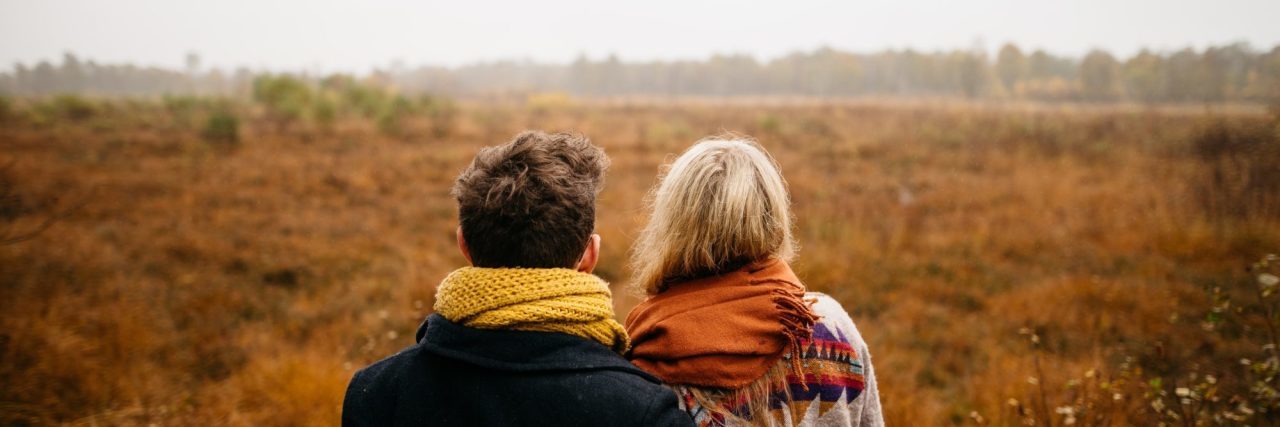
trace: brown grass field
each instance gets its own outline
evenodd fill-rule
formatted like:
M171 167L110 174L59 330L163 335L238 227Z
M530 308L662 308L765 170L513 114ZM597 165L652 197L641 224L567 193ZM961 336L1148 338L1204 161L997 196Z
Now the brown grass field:
M871 347L890 425L1192 425L1277 423L1274 379L1265 378L1275 356L1274 297L1261 291L1249 264L1280 250L1280 121L1260 110L1200 108L1008 107L954 103L855 103L579 102L551 97L523 102L461 102L451 114L412 115L394 132L380 131L374 121L345 115L326 127L302 122L277 126L256 104L233 103L240 120L239 144L214 144L201 137L208 108L174 109L156 101L116 100L65 112L33 100L9 101L0 116L0 286L0 425L336 425L346 382L356 369L405 347L432 304L434 284L463 262L454 245L455 209L447 189L478 147L504 142L522 129L569 130L586 134L614 159L600 203L598 230L605 238L599 274L613 283L620 318L638 301L627 287L626 251L644 217L644 197L664 162L703 136L731 131L756 138L779 160L792 192L801 252L794 266L810 288L831 294L849 310Z

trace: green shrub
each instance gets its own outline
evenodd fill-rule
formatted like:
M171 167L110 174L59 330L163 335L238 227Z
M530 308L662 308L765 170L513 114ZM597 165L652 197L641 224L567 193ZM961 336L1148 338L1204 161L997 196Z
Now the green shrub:
M396 96L392 101L385 106L377 118L377 123L379 130L385 134L392 136L401 136L403 132L402 123L404 117L412 113L414 108L411 102L402 96Z
M214 113L209 117L202 132L202 136L204 140L212 144L219 145L233 146L239 144L239 121L237 117L228 111L222 110Z
M203 109L205 101L195 96L183 95L165 95L161 101L163 108L167 111L174 122L185 128L194 127L197 122L197 117L196 113Z
M14 109L13 102L8 96L0 95L0 121L6 121L14 116Z
M336 123L338 108L337 104L330 96L318 96L312 107L312 116L316 123L322 129L326 131L331 131Z
M162 103L165 109L171 113L176 114L189 114L196 111L201 107L203 103L201 99L195 96L185 95L165 95L162 99Z
M425 113L430 120L433 136L440 138L448 136L453 131L453 122L457 112L457 108L455 104L451 99L444 97L428 95L424 95L418 98L418 105L417 109Z
M275 76L268 75L259 77L253 81L253 99L267 107L269 118L281 130L290 124L302 119L308 112L313 94L311 88L303 81L287 75Z
M353 82L344 87L343 96L343 102L347 107L363 117L370 118L378 117L384 113L387 105L391 100L390 95L383 89L370 85Z
M97 113L99 109L97 104L80 96L68 94L55 96L48 104L48 108L54 115L71 120L76 121L88 119Z
M765 114L757 119L757 126L762 132L769 133L776 133L780 132L782 126L782 122L780 118L772 114Z

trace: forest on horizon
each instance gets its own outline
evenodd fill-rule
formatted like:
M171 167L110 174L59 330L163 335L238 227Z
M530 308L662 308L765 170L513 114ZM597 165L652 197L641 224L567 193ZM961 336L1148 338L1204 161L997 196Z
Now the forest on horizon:
M1280 45L1261 51L1243 42L1200 49L1187 48L1168 52L1145 50L1128 57L1118 57L1104 50L1094 50L1081 57L1061 56L1040 50L1028 51L1008 43L991 56L981 49L925 52L912 49L857 53L825 48L795 53L765 62L744 54L717 55L701 60L630 62L611 56L597 60L582 56L568 64L510 61L483 62L457 67L391 65L360 75L268 72L241 67L231 71L203 66L199 54L187 54L185 69L98 63L67 52L58 63L43 60L33 65L18 63L0 75L0 94L15 96L40 96L69 93L96 96L214 95L249 96L258 77L286 74L317 85L356 80L412 94L427 93L461 97L546 92L560 92L575 96L686 96L941 97L1049 102L1221 103L1280 105Z

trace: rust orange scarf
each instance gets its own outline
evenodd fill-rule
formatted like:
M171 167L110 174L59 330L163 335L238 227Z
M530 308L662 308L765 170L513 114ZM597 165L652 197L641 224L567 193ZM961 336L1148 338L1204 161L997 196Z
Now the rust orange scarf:
M783 355L799 347L799 340L810 338L816 317L803 298L805 289L786 262L770 258L729 273L672 284L667 290L639 304L627 317L626 328L632 339L631 361L640 368L657 376L667 383L731 389L743 387L764 376ZM793 364L798 364L799 357L792 357Z

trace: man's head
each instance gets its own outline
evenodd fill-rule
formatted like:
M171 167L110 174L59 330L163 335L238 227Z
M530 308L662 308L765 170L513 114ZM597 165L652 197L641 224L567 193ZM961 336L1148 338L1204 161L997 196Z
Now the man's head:
M603 151L579 135L529 131L519 134L511 143L482 149L456 180L452 193L458 202L460 223L458 234L460 248L475 267L569 268L590 271L594 266L599 246L599 235L593 235L596 197L602 186L609 160Z

